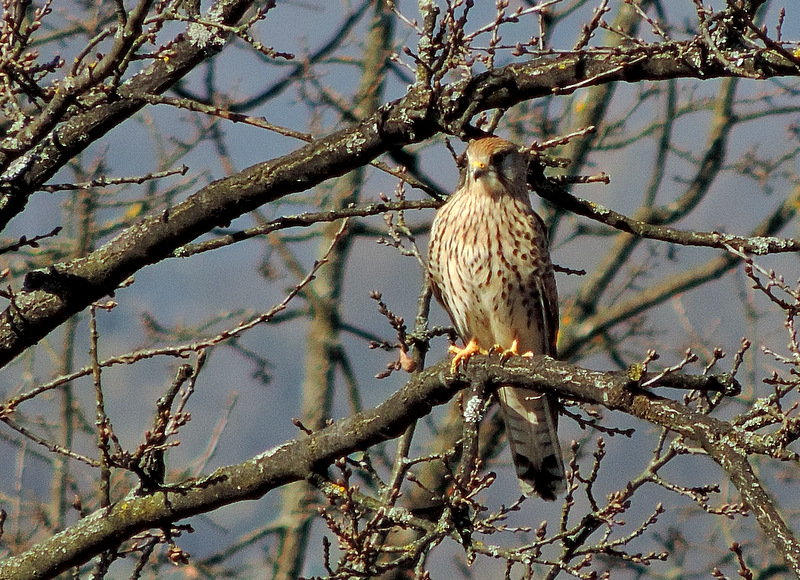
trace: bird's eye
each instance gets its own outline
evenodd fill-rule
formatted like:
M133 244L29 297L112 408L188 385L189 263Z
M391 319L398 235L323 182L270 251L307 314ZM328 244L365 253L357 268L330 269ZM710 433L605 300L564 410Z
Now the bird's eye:
M499 166L503 161L507 153L503 152L499 152L491 155L490 160L490 164L495 166Z

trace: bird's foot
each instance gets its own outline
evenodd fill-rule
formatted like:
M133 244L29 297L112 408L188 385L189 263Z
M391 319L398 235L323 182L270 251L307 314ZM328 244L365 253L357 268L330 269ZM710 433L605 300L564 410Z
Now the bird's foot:
M488 354L488 352L480 348L476 339L472 338L463 349L459 348L454 345L449 347L449 352L455 355L451 363L451 373L455 373L459 366L460 365L467 362L474 354Z
M501 357L504 361L513 356L521 356L525 358L531 358L535 355L532 351L528 351L523 353L519 353L519 349L518 340L514 339L509 349L504 349L498 345L495 345L492 350L500 353Z

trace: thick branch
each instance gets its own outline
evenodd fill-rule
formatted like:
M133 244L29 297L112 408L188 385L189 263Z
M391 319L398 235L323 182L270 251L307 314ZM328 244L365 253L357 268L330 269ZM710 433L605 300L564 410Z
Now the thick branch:
M705 62L693 43L667 43L625 50L603 50L540 57L528 63L503 67L477 76L465 83L455 83L434 97L430 89L414 86L405 97L385 106L359 124L324 137L281 158L258 164L230 177L212 183L178 205L135 224L89 256L61 264L27 277L24 290L13 297L11 305L0 315L0 366L4 365L87 305L116 289L119 284L146 265L161 261L179 247L217 226L224 225L259 206L311 187L364 165L386 151L429 138L441 130L464 133L473 114L494 107L506 107L554 91L571 92L580 87L620 80L632 82L686 76L731 76L735 73ZM99 119L59 131L59 147L63 147L61 140L78 131L74 144L88 137L91 141L122 118L99 110L87 113L88 117L99 115ZM757 58L742 58L745 66L758 68L765 76L797 74L795 64L762 55ZM56 169L42 167L43 172L20 179L34 189ZM107 107L126 107L130 104L126 98ZM19 194L19 185L5 184ZM45 163L39 156L31 163Z
M554 94L567 94L581 88L620 81L633 83L645 80L665 80L679 78L698 78L705 79L746 75L765 79L776 76L797 76L800 71L797 64L779 55L766 51L752 52L740 61L742 66L733 71L708 56L706 46L696 39L688 42L666 42L644 46L608 49L601 49L564 53L553 53L535 58L527 62L499 68L477 76L463 84L457 83L444 91L460 98L450 107L444 110L442 125L456 131L465 127L475 113L492 108L507 108L524 101Z
M165 525L239 501L257 499L271 490L295 481L304 480L317 470L325 468L338 458L400 435L410 423L429 413L432 408L449 400L465 383L454 377L443 375L450 363L444 363L419 375L380 406L343 420L308 437L293 440L240 464L221 468L203 479L164 489L143 497L130 496L90 515L74 526L42 542L26 553L0 561L0 577L7 580L51 578L71 567L82 564L95 555L144 530Z
M542 357L535 357L531 362L516 357L504 365L492 363L486 366L487 379L495 383L514 383L557 392L570 398L602 405L607 408L624 412L681 434L704 449L715 462L722 468L741 495L743 503L753 512L762 530L795 573L800 577L800 544L776 508L772 498L758 478L748 460L748 454L753 448L748 439L748 434L733 427L730 423L696 412L676 402L635 387L624 373L606 373L590 371ZM482 364L485 360L474 357L469 363ZM726 384L727 378L718 377L714 379ZM671 379L681 381L679 376Z
M591 371L543 357L509 359L503 363L498 357L474 356L465 370L451 375L448 361L444 361L419 374L380 406L340 421L307 437L293 440L240 464L221 468L203 479L167 488L143 497L131 496L91 515L27 552L0 562L0 577L10 579L49 578L146 529L162 526L239 501L257 499L271 490L293 481L301 480L330 465L335 459L398 436L410 424L475 380L506 384L510 383L553 391L571 399L599 404L668 428L698 443L725 471L739 490L745 503L755 514L764 531L796 572L800 561L797 543L747 462L748 445L743 435L728 423L695 412L680 404L637 388L625 374ZM681 374L668 377L670 386L735 390L735 381L724 375L713 377L689 376L684 386Z
M621 231L633 234L638 237L663 241L681 245L725 249L728 245L744 252L759 255L786 252L800 252L800 238L782 238L770 236L740 236L716 232L701 232L690 230L683 230L637 220L590 201L579 198L568 193L566 189L555 183L539 178L533 186L541 196L562 208L576 214L591 218ZM800 194L800 186L790 193L790 197L796 199Z
M212 36L207 42L199 42L190 34L181 34L170 45L169 59L159 59L143 71L121 85L113 98L106 97L86 111L71 118L60 118L52 124L59 125L38 143L29 143L23 134L15 142L16 148L0 149L0 167L9 169L0 176L0 229L4 229L7 223L24 209L30 196L80 152L137 112L148 103L141 95L162 93L212 55L220 48L213 43L222 40ZM234 25L252 4L253 0L221 0L217 4L217 17L220 24Z

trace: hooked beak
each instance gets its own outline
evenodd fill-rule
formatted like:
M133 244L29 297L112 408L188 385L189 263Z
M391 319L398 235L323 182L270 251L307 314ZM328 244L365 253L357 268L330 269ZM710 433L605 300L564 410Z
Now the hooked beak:
M482 161L476 161L472 163L471 171L473 180L477 180L488 173L488 168Z

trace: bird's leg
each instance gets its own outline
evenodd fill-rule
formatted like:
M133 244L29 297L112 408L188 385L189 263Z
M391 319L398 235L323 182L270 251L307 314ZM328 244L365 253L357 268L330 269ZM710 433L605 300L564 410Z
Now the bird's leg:
M473 337L462 350L454 345L449 347L449 352L454 355L451 365L451 373L455 373L459 365L468 361L470 357L476 354L487 354L486 351L481 350L475 337Z

